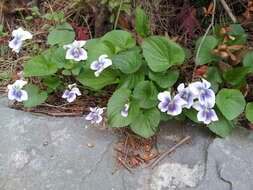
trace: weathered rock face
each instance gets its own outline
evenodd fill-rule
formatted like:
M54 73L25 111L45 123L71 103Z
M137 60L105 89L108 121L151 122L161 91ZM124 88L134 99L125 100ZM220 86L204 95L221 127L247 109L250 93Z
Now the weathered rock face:
M83 118L55 118L32 114L18 111L7 108L7 103L6 99L0 99L0 190L98 190L102 189L107 190L232 190L253 190L253 133L244 129L240 128L235 129L231 135L223 139L214 137L210 132L203 127L189 125L182 128L179 123L171 122L162 123L158 139L158 148L161 153L166 149L171 146L185 134L192 136L192 144L184 144L152 170L148 168L141 168L134 170L134 175L123 169L118 170L114 158L113 145L118 139L117 135L109 131L105 131L89 126ZM94 148L87 148L88 143L94 144Z

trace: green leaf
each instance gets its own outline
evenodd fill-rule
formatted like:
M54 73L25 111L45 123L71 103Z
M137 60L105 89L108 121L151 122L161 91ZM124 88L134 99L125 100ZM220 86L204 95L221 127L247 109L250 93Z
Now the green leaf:
M123 52L117 55L113 60L113 64L124 73L128 74L136 72L140 67L142 63L142 58L140 54L140 50L136 48L136 49Z
M235 68L232 68L228 71L223 74L223 77L231 84L235 86L237 85L241 85L245 83L246 81L246 76L248 72L249 74L250 68L248 67L239 67Z
M102 37L101 40L103 42L108 43L114 46L114 48L116 51L117 52L124 50L133 48L136 44L136 40L133 38L131 34L125 31L121 30L114 30L110 32L109 32Z
M148 109L156 106L158 102L157 100L157 96L158 92L155 86L152 82L148 81L143 81L139 83L138 84L135 88L133 94L134 98L138 99L140 103L140 107Z
M240 26L242 25L236 24L232 24L231 26L230 24L230 29L231 27L232 31L228 32L228 35L231 35L235 37L235 40L231 40L226 43L226 45L230 46L233 45L240 45L245 43L247 39L247 36L244 29Z
M48 36L47 43L50 45L57 45L55 44L61 45L65 45L73 42L75 38L75 32L73 30L72 26L66 23L66 24L56 26L55 29L54 29L50 32Z
M144 37L148 36L150 32L149 27L149 17L144 10L138 7L137 7L135 11L135 29L137 33L143 37Z
M60 83L61 83L59 78L55 77L47 77L49 78L45 78L43 81L43 84L52 89L54 90L58 89L56 88L59 87Z
M28 96L28 100L26 101L24 101L24 106L27 107L33 107L41 104L44 103L47 98L47 93L45 92L39 92L38 87L35 85L31 84L25 87L26 92L27 90Z
M62 74L66 76L70 76L72 74L70 70L65 69L65 70L62 71Z
M179 45L172 41L164 37L154 36L150 37L149 37L144 40L142 45L143 53L148 65L152 71L157 72L162 72L175 65L181 65L185 59L185 55L184 51Z
M157 130L160 120L160 113L157 108L151 108L153 109L143 110L142 110L130 126L133 131L137 134L145 138L147 138L153 136Z
M219 120L214 122L213 122L207 126L212 132L221 137L226 137L231 131L235 126L234 127L233 121L230 121L225 118L220 112L216 112Z
M251 102L247 104L246 109L246 117L252 124L253 122L253 102Z
M244 57L243 61L243 65L250 68L250 72L253 72L253 51L249 51Z
M135 88L135 87L139 82L144 81L144 77L145 77L143 69L140 69L140 70L136 72L131 74L125 75L122 74L120 79L119 86L125 88L131 89Z
M29 62L24 65L24 73L26 77L41 76L51 75L57 72L58 67L57 63L49 61L42 55L34 57Z
M113 126L114 127L121 127L128 126L138 115L139 111L139 107L138 102L134 101L136 100L131 100L131 90L130 90L126 88L120 88L114 92L112 96L109 100L108 107L108 119L109 125ZM129 109L129 113L127 117L123 117L121 114L121 112L123 109L125 104L126 104L129 103L130 105Z
M213 92L217 92L219 87L219 84L217 83L222 83L223 81L221 75L221 74L218 68L214 66L210 67L208 67L207 75L206 79L211 83L211 89L215 91Z
M216 98L216 103L219 109L222 113L228 120L232 120L234 119L242 113L245 107L246 102L245 101L243 94L238 90L234 89L229 89L223 88L225 89L220 90Z
M199 51L199 55L198 56L196 59L196 63L197 65L201 65L209 63L213 61L214 61L218 60L219 56L212 53L212 50L218 45L218 41L215 37L211 36L207 36L204 40ZM196 51L197 51L203 38L201 36L201 38L197 40L196 45Z
M157 85L158 85L162 88L168 88L174 85L178 79L179 75L179 72L175 70L169 70L171 71L162 72L164 73L159 73L149 72L149 78L154 81L155 81Z
M101 89L106 86L112 84L118 83L117 74L114 70L109 69L105 69L100 75L99 77L96 77L94 74L95 71L91 70L87 70L81 73L77 78L77 80L85 86L92 88L92 89L97 90Z

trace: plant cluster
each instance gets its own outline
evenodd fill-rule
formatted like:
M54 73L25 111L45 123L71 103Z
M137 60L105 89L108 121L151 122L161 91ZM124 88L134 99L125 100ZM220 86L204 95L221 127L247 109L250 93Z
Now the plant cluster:
M28 84L23 80L19 80L8 86L9 92L8 96L12 100L23 101L25 107L32 107L43 103L47 98L48 94L62 91L62 98L72 103L81 93L78 87L82 85L89 88L99 90L109 85L115 85L117 88L109 100L107 107L108 125L115 127L122 127L129 126L136 133L146 138L154 135L161 120L165 120L173 118L182 119L186 117L197 123L204 123L213 132L223 137L229 134L239 116L245 111L248 120L253 123L253 103L247 103L240 89L246 84L247 76L253 72L253 52L249 51L243 60L243 65L239 64L235 67L231 67L222 74L216 63L224 60L229 66L231 61L237 61L235 53L242 48L247 36L240 25L233 25L226 27L216 26L213 35L203 37L196 42L196 68L200 65L208 65L208 74L195 81L185 82L178 69L181 65L186 64L187 50L168 38L159 36L150 36L148 15L141 9L137 7L135 21L137 34L142 40L139 45L131 33L120 30L114 30L107 33L102 37L85 41L75 41L75 33L69 24L58 25L49 33L47 41L51 48L34 57L24 65L24 78L36 77L40 78L44 86L43 91L37 86L33 84ZM30 39L32 36L29 32L18 29L13 32L13 39L8 46L18 53L24 40ZM91 112L85 118L93 123L99 123L103 120L102 115L105 108L90 108ZM73 76L81 85L67 84L61 80L66 76Z

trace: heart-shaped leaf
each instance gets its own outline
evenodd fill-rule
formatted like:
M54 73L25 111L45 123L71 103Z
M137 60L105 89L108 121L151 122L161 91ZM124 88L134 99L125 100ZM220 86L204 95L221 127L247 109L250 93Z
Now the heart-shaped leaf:
M27 107L34 107L43 103L44 103L47 98L47 93L45 92L39 92L38 87L36 85L32 84L31 84L25 87L26 92L27 90L28 96L28 100L26 101L24 101L24 106Z

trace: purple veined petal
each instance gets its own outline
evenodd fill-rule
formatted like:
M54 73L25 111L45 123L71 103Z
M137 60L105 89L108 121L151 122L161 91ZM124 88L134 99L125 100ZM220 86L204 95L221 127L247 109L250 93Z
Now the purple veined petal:
M108 55L104 54L102 56L101 54L98 60L99 62L103 62L104 60L108 58Z
M15 89L10 89L8 92L8 99L10 100L14 100L15 98Z
M199 100L201 104L205 104L208 105L209 108L212 108L215 104L215 93L210 89L205 89L201 90L199 97Z
M82 48L78 48L79 50L79 56L78 61L84 60L88 60L86 59L88 58L87 51Z
M181 114L182 110L182 109L181 105L174 103L176 102L171 102L168 106L167 114L174 116Z
M70 103L74 101L76 98L76 94L71 92L70 91L68 98L67 96L67 101Z
M80 96L81 94L80 90L76 87L75 87L71 89L71 93L75 93L76 95Z
M191 91L190 91L188 87L179 92L178 96L183 99L186 103L182 105L183 108L187 108L188 109L193 105L194 97L195 97Z
M127 117L128 116L129 104L125 104L122 110L121 109L121 114L123 117Z
M171 101L171 97L170 92L166 91L159 93L157 97L158 99L159 100L163 102L170 102Z
M9 46L12 50L13 51L17 53L19 53L22 47L22 42L21 41L16 39L15 37L14 39L9 42Z
M216 113L213 109L210 109L211 120L214 121L218 121L219 120Z
M70 91L69 90L65 90L62 96L62 98L68 98L70 93Z
M65 58L66 59L70 60L68 59L74 59L73 52L73 48L71 48L67 50Z
M97 124L101 122L103 119L104 118L100 115L96 115L96 120L95 121Z
M16 90L18 91L13 91L13 95L15 96L15 101L16 99L19 103L20 102L24 101L28 99L28 95L26 91L22 90Z
M173 100L175 103L176 104L180 105L178 106L182 106L188 103L187 102L187 101L180 96L180 94L177 94L173 99Z
M197 81L198 82L194 82L190 84L189 83L189 88L192 93L196 96L198 96L200 92L201 89L203 89L203 84L201 82Z
M184 83L180 83L182 84L179 84L177 88L178 92L180 92L185 89L185 87Z
M101 65L100 62L96 61L93 61L90 66L90 67L92 70L96 70L100 69Z
M94 118L94 113L90 112L85 118L85 119L90 121L91 120Z
M205 88L207 89L211 87L211 83L206 80L202 78L202 82Z
M161 112L166 112L168 109L168 104L170 103L166 102L161 102L158 104L158 108L159 108Z

